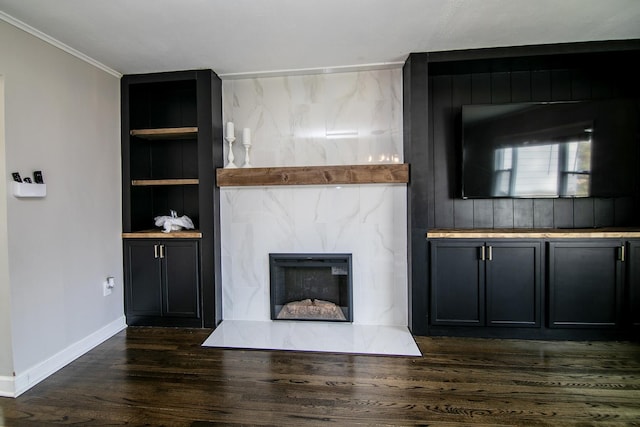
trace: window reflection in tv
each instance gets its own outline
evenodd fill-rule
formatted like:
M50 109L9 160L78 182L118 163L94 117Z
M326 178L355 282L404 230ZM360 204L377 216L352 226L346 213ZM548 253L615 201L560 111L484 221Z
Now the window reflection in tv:
M619 197L633 194L637 179L634 163L638 161L638 102L633 100L607 100L605 101L476 105L465 105L462 109L463 162L462 167L462 197L467 198L485 198L502 197L525 198L566 197Z
M507 146L494 149L494 175L491 192L493 197L558 197L563 196L588 197L590 193L591 157L591 145L590 134L586 129L584 139L570 142L557 142L551 141L541 144L517 146Z

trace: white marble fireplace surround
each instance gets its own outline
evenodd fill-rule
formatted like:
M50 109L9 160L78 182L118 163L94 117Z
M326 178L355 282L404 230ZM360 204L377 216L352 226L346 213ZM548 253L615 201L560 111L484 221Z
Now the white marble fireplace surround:
M306 342L287 336L285 345L280 338L271 343L255 342L255 334L246 334L248 341L224 340L223 335L239 325L252 325L263 336L284 336L275 329L268 333L259 328L268 327L292 330L293 326L277 326L281 321L271 321L269 307L269 253L351 253L353 257L353 325L328 324L322 330L352 338L355 328L362 326L389 327L400 335L400 346L405 346L408 335L413 347L409 349L386 349L384 345L370 351L377 354L416 354L417 349L407 329L408 313L406 217L406 186L402 184L369 184L341 186L290 186L221 188L221 211L223 324L218 328L219 342L215 343L216 331L207 344L221 346L340 352L349 347L355 352L368 352L366 348L345 346L320 348L309 348L304 344L291 347L290 342ZM242 128L250 127L252 139L250 157L253 167L335 165L402 162L402 76L400 68L374 71L227 80L223 81L223 121L234 121L237 139L234 145L235 164L242 165L245 157L242 145ZM295 333L302 335L320 327L312 322L296 322ZM369 341L375 340L376 328L361 328L358 332L373 331ZM335 342L344 340L335 336Z

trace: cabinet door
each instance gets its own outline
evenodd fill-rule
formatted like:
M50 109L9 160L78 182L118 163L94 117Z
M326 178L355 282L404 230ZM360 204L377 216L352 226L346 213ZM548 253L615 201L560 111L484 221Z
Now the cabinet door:
M200 317L199 296L199 254L197 241L181 240L168 240L160 242L162 246L164 287L164 300L163 315L173 317L192 317L196 318Z
M124 242L125 261L126 312L128 316L160 316L162 312L161 269L159 254L159 245L154 242L143 240L133 240Z
M537 242L486 242L486 260L485 264L486 272L487 305L486 310L487 326L497 326L540 327L540 316L541 244Z
M640 241L630 241L628 245L628 254L625 258L628 268L628 275L630 311L630 320L633 327L640 328Z
M482 243L477 241L461 242L453 242L431 241L431 325L451 325L484 326L484 266L480 255Z
M610 328L617 327L620 322L622 291L621 242L615 241L605 242L549 242L549 327L583 327L592 328L597 327Z

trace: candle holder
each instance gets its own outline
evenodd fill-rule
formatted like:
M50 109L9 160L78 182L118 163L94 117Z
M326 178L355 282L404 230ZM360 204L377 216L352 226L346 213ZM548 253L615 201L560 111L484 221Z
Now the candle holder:
M245 160L243 166L243 168L249 168L253 166L250 163L249 151L251 146L251 142L249 141L245 141L244 140L243 145L245 148Z
M237 167L234 162L235 157L233 153L232 145L236 138L232 136L227 136L229 137L225 137L225 138L229 145L228 162L225 168L237 168Z

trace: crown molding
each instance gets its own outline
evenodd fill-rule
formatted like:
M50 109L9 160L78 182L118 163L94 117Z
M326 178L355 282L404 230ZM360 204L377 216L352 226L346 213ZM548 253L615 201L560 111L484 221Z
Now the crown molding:
M328 74L351 72L360 72L378 70L403 68L404 64L404 62L390 62L354 65L297 69L287 69L268 71L247 72L239 73L218 73L218 76L223 80L246 79L272 77L283 77L305 75Z
M121 73L90 57L81 52L50 36L25 23L9 15L4 12L0 11L0 20L4 21L11 25L20 29L32 35L53 46L58 48L71 55L115 77L119 78L123 77Z

